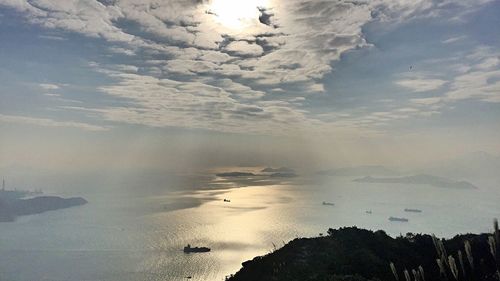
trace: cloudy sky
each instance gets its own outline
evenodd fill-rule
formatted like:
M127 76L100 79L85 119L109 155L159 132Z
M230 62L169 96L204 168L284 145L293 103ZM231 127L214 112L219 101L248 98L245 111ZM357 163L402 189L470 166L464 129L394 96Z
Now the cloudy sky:
M479 150L500 154L500 2L485 0L370 0L73 0L0 0L0 128L2 132L0 166L64 166L127 165L160 166L172 163L212 165L305 162L328 163L333 159L355 163L388 163L424 162L430 157L444 158Z

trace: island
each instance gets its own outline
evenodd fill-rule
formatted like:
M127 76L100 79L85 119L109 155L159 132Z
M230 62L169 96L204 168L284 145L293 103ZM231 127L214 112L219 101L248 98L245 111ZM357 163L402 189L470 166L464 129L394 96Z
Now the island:
M407 233L405 236L391 237L381 230L376 231L366 230L354 227L347 227L338 229L329 229L327 235L311 238L298 238L267 254L242 263L242 268L236 273L225 278L229 281L321 281L325 280L346 281L355 281L380 280L391 281L418 280L422 281L455 280L497 280L497 266L495 261L500 253L497 248L499 244L490 241L499 241L498 227L494 234L475 234L457 235L450 239L439 239L432 235ZM491 252L495 253L494 257Z
M48 211L83 205L89 202L80 197L68 198L63 198L55 196L40 196L38 197L23 199L9 199L0 197L0 222L11 222L15 220L17 216L36 214L42 213Z
M418 175L399 177L389 177L379 178L368 176L361 178L355 179L354 182L373 183L377 183L400 184L411 184L428 185L436 187L444 188L467 189L477 189L477 187L471 183L466 181L458 181L452 180L445 178L431 175L423 174Z
M250 177L259 177L282 178L288 178L297 177L297 175L293 169L284 167L276 168L267 167L261 170L261 173L257 173L238 171L224 172L215 174L218 177L227 178Z
M262 173L280 173L291 174L295 174L295 170L291 168L285 167L274 168L270 167L267 167L261 170Z

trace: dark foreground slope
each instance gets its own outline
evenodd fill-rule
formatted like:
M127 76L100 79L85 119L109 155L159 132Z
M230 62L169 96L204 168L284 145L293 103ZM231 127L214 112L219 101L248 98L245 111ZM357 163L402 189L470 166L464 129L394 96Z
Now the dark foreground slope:
M419 235L408 234L404 237L392 238L382 231L375 232L351 227L328 231L329 235L324 237L295 239L287 244L282 248L262 257L257 257L250 261L244 262L241 270L227 280L234 281L268 281L345 280L385 280L392 281L397 280L389 265L391 261L395 263L399 281L406 280L403 270L407 269L412 281L453 280L498 280L496 276L497 267L489 246L487 234L477 235L461 235L449 240L442 240L446 253L444 272L440 272L436 260L438 256L433 238L428 235ZM472 263L473 267L469 264L464 247L464 241L470 241L473 259ZM454 258L458 273L456 279L449 265L448 258L449 254ZM419 265L424 270L424 277L414 277L412 269L418 270ZM461 250L463 267L461 265L458 254Z
M84 199L79 197L71 198L63 198L55 196L42 196L28 199L10 199L0 198L0 222L14 221L17 216L35 214L41 213L47 211L54 210L76 206L83 205L88 202Z

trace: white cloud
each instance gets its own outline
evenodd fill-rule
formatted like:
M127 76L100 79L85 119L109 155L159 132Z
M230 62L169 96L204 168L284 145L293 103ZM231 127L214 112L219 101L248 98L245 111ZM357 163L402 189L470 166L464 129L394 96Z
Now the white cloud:
M396 81L395 80L395 84L409 89L413 91L414 92L424 92L429 91L436 90L442 87L447 81L439 79L423 78L413 78L411 79L404 79Z
M256 17L246 26L244 31L235 31L227 28L217 20L216 16L204 12L210 9L209 4L174 0L159 3L146 0L122 1L107 6L100 3L75 0L61 2L56 0L38 0L34 6L31 2L5 0L3 4L28 13L31 17L31 21L49 28L59 28L95 37L101 37L111 42L121 41L121 47L111 47L110 51L131 55L136 48L143 48L169 55L173 55L174 59L185 59L183 53L190 50L165 45L165 40L171 44L178 42L193 46L202 52L209 48L208 53L198 57L199 60L205 60L215 63L227 63L216 72L225 75L237 75L263 85L275 85L283 83L308 83L302 88L313 91L323 91L317 81L331 70L331 63L339 58L343 52L362 46L368 46L363 37L361 27L376 16L380 19L388 20L392 18L415 17L431 9L440 10L440 7L430 1L405 2L401 1L376 1L372 3L327 1L286 1L274 3L268 7L272 12L273 21L280 27L276 28L261 24ZM253 60L234 60L227 64L229 58L216 50L227 35L235 40L225 47L238 55L260 56L264 54L263 45L272 49L263 56ZM154 35L142 38L140 33L129 34L123 27L115 24L118 19L125 19L137 23L141 31ZM264 37L256 38L258 34L268 34ZM181 65L180 73L187 72ZM252 70L241 70L243 66Z
M448 38L442 41L440 41L444 44L449 44L454 43L458 41L461 41L467 38L467 36L463 35L461 36L457 36Z
M65 41L67 39L65 38L60 36L48 35L39 35L38 38L49 40L61 41Z
M39 84L39 87L45 90L56 90L60 88L58 85L54 84L42 83L43 84Z
M469 68L465 71L457 72L450 84L449 90L446 94L446 98L448 101L452 101L468 99L473 99L485 102L500 102L500 53L496 49L483 47L477 47L471 54L467 55L465 59L469 66ZM456 58L459 60L463 61L463 58Z
M330 125L317 120L313 114L300 108L301 99L312 93L324 92L323 78L346 51L372 46L365 40L362 28L371 21L399 22L410 19L439 16L452 4L462 7L463 12L477 8L478 2L469 0L460 2L423 0L415 1L392 0L358 1L324 1L304 0L270 1L269 8L272 12L272 25L261 24L257 17L250 19L243 30L234 29L224 25L215 15L207 13L209 2L177 0L164 1L142 0L111 1L106 5L96 1L74 0L0 0L0 5L13 8L25 14L29 21L45 28L79 33L91 37L105 39L108 43L108 51L129 56L132 61L140 53L143 60L114 65L88 64L95 70L116 80L115 84L99 88L102 93L125 99L130 102L128 107L111 106L90 108L110 120L152 126L176 126L231 131L280 130L291 124L315 124L322 129ZM495 100L495 74L491 70L499 61L483 60L475 66L484 78L476 90L483 100ZM402 77L396 84L416 92L422 92L441 89L448 81L429 77ZM450 84L449 99L463 98L465 94L460 80L468 81L467 77L463 76ZM406 110L370 116L383 122L417 113ZM277 92L285 93L293 102L280 102ZM348 123L334 123L338 126L361 126L358 119ZM44 90L55 90L46 84ZM464 74L473 75L469 70L463 70ZM412 103L432 102L419 100Z
M227 51L236 53L237 55L250 56L257 56L262 55L263 51L262 47L258 45L253 43L249 43L245 41L237 41L229 44L226 48Z
M61 97L61 95L60 94L48 93L43 94L46 96L53 97Z
M118 47L110 47L109 50L114 53L128 55L126 56L131 56L135 55L135 52L132 50L124 48Z
M496 70L492 71L474 71L455 77L450 86L450 91L446 92L446 97L450 100L477 99L490 102L500 102L500 70Z
M429 97L431 98L427 98L411 99L410 101L418 105L431 105L436 104L440 102L441 102L442 98L438 97Z
M136 66L132 65L116 64L117 65L112 65L112 68L117 70L125 72L129 72L133 73L138 72L139 68Z

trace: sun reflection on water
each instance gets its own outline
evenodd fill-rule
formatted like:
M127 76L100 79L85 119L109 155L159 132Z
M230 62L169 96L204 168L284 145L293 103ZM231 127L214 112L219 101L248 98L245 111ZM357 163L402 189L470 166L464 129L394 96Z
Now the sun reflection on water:
M155 214L150 217L153 225L158 226L155 231L148 231L148 235L151 242L148 247L156 253L144 260L141 266L143 272L157 272L170 280L180 280L181 276L193 276L192 280L213 280L205 278L212 276L215 280L219 280L222 275L236 272L239 268L241 262L266 253L273 249L273 244L280 245L283 241L275 238L281 231L288 232L285 236L289 236L290 232L294 232L292 223L287 228L283 224L290 221L289 215L279 207L293 199L283 193L283 185L269 185L267 186L253 186L249 188L239 188L227 190L215 190L198 191L192 194L194 198L208 200L197 208L187 210L178 210ZM212 252L201 254L184 254L181 250L184 245L189 243L198 246L207 246L212 248ZM224 198L232 200L224 203Z

